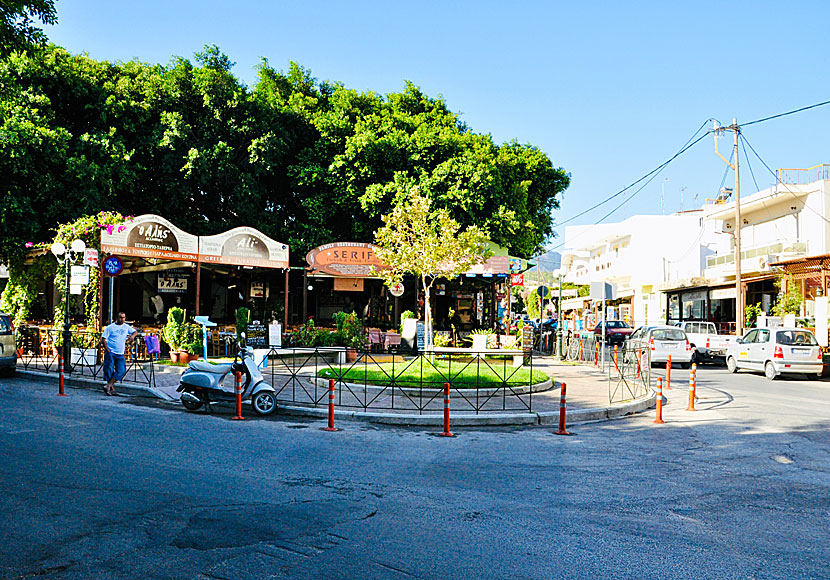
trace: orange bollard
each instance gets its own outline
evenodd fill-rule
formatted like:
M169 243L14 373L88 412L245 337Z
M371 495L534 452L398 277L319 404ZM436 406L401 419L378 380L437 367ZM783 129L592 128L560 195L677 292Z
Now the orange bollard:
M618 373L619 372L618 361L618 345L615 345L614 348L614 358L613 356L615 369Z
M64 371L64 363L62 351L59 357L59 392L58 396L66 396L64 389L65 384Z
M445 382L444 387L444 431L440 435L444 437L454 437L453 433L450 430L450 384Z
M555 432L555 434L560 435L571 435L566 429L566 383L562 383L560 391L560 403L559 424L558 431Z
M579 361L582 362L583 360L583 356L584 350L583 352L584 342L582 338L580 338L579 357Z
M662 403L663 395L662 377L658 377L657 382L656 412L656 418L653 422L657 424L663 424L662 413L663 401Z
M667 355L666 372L667 372L666 381L666 390L670 390L672 389L670 385L671 381L671 355Z
M686 411L696 411L695 407L696 391L696 364L692 364L690 372L689 389L689 405Z
M595 347L594 366L598 366L599 356L599 343L595 343Z
M233 420L244 420L244 417L242 415L242 377L241 372L235 372L236 380L236 416L232 417Z
M635 350L636 360L636 366L637 370L636 374L636 378L639 379L641 378L641 364L642 352L639 348Z
M335 379L329 379L329 393L328 416L328 426L322 429L325 431L339 431L334 425L334 411L335 389Z

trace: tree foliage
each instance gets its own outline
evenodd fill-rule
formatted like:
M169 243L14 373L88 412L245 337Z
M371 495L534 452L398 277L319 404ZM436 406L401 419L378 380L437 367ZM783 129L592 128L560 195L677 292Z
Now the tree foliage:
M0 57L4 57L16 51L25 51L43 45L47 37L34 21L38 20L43 24L56 24L57 16L53 0L1 0L0 5Z
M271 237L289 244L297 259L315 246L334 241L371 241L386 212L417 186L462 226L479 226L513 255L530 258L551 236L551 215L570 178L534 146L515 143L496 145L489 136L473 133L441 99L430 98L409 82L402 92L382 96L315 79L310 72L293 62L284 73L262 62L256 86L249 89L232 74L233 62L215 46L208 46L192 60L176 58L166 65L98 61L51 46L41 52L12 54L0 62L0 196L0 261L19 260L25 242L47 240L54 225L105 210L129 214L158 213L193 233L214 234L236 226L253 225Z
M401 282L404 274L412 274L420 280L425 298L425 320L428 348L432 338L431 297L431 288L437 278L453 278L467 271L475 264L483 262L488 256L485 244L488 240L485 232L473 225L461 230L460 224L443 208L433 209L429 194L420 191L418 186L410 185L404 197L398 200L390 213L382 217L383 226L375 232L376 255L388 268L377 272L389 286Z

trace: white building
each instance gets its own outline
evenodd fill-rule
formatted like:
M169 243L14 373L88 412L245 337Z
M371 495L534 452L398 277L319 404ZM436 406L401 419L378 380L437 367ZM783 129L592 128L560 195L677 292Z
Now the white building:
M728 236L714 235L716 225L703 219L704 210L696 210L665 216L637 215L618 223L567 227L565 231L565 247L562 257L562 270L565 281L580 284L603 281L617 285L617 302L608 317L623 319L634 325L663 322L666 318L666 304L661 289L700 276L706 255L715 253L719 243L728 248ZM586 324L591 324L595 318L587 317Z

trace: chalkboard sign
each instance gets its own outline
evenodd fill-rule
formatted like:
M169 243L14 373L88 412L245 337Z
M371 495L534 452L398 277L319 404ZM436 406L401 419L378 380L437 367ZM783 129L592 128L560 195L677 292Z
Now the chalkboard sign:
M268 329L266 325L261 323L249 323L246 327L246 346L254 348L268 348L269 344L268 335Z
M418 351L423 351L425 347L425 325L423 321L418 321L416 329L417 345Z
M531 352L532 350L534 330L531 324L526 324L522 330L522 350L525 352Z

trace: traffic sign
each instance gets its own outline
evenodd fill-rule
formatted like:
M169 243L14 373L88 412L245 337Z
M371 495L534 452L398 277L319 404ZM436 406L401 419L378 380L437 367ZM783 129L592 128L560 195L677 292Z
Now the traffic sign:
M123 270L123 263L118 256L109 256L104 262L104 271L107 275L112 276L116 276L120 274Z
M536 289L536 293L541 297L544 298L548 296L550 292L548 287L544 286L540 286Z

